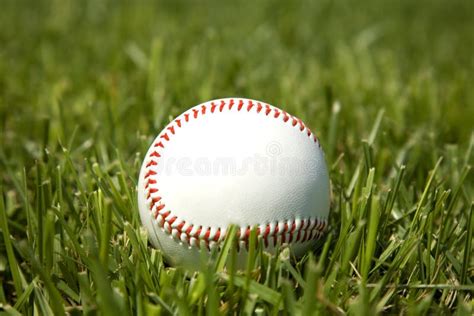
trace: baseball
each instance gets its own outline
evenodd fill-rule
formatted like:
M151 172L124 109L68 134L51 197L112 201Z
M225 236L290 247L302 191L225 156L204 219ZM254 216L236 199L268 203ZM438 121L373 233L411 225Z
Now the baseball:
M203 252L208 256L214 248L219 251L231 223L238 227L238 261L243 262L247 254L248 236L251 229L256 226L258 236L267 251L273 253L277 246L287 245L295 256L300 256L312 248L326 228L329 209L329 178L323 152L318 139L302 121L280 109L260 101L240 98L228 98L205 102L188 110L169 123L154 140L145 156L140 172L138 186L138 199L141 221L148 232L151 244L162 251L168 263L196 269Z

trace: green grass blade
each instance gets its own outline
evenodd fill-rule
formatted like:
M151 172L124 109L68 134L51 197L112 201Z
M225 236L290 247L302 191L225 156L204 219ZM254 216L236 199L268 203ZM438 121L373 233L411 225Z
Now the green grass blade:
M278 292L253 280L247 281L246 277L236 275L238 276L234 276L234 285L240 288L247 288L249 294L254 294L263 300L273 305L278 305L282 299L282 295ZM230 279L229 275L223 272L222 271L219 275L223 280L227 281L231 280Z
M468 271L473 252L472 249L472 243L474 227L474 215L473 217L474 209L474 203L471 204L469 211L469 216L467 220L468 225L466 228L467 234L465 238L464 254L462 264L462 268L460 280L461 284L466 284L467 280Z
M48 272L45 271L42 264L36 257L32 249L28 248L26 244L21 244L19 246L23 254L31 263L33 270L38 274L46 289L49 295L49 300L44 300L45 308L51 308L55 315L65 315L64 302L60 294L50 276Z
M235 247L235 241L237 233L237 226L233 225L231 225L228 229L226 233L226 236L222 247L217 260L216 263L216 272L221 272L224 268L227 261L228 256L232 247Z
M3 236L8 262L13 279L13 281L17 297L20 297L22 295L23 291L22 283L20 275L20 268L16 259L11 241L11 237L8 226L8 220L5 208L4 200L3 195L3 189L0 185L0 227L2 230Z

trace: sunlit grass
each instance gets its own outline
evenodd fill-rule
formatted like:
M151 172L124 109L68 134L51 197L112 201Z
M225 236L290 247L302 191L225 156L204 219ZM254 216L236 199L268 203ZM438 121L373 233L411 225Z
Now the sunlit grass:
M12 315L25 314L176 314L183 315L233 313L262 314L426 314L473 314L474 260L472 245L474 221L472 172L474 109L472 42L473 4L469 1L397 1L389 2L369 1L245 2L228 6L216 2L166 3L111 1L48 1L38 2L6 1L0 13L0 276L0 310ZM264 100L302 118L320 138L331 172L332 200L329 231L318 247L297 261L284 249L276 256L267 255L255 239L255 254L241 272L234 267L235 241L229 239L214 263L202 263L198 274L165 265L160 252L150 247L139 220L136 197L136 182L142 158L152 139L169 119L203 100L236 95Z

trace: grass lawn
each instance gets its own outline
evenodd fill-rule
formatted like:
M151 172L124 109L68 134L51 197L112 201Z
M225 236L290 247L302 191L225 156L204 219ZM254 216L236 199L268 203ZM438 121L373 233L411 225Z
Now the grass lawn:
M0 313L9 315L88 314L116 315L197 314L291 314L300 315L447 314L470 315L474 313L473 197L474 105L474 1L355 1L233 1L225 5L218 1L51 1L4 0L0 12ZM256 247L245 270L223 269L221 264L201 264L200 274L165 265L160 252L150 247L139 220L136 187L140 164L151 141L171 118L201 101L228 96L250 97L271 103L303 119L320 138L330 170L332 194L329 232L316 249L297 261L284 250L273 258ZM233 249L218 259L233 257Z

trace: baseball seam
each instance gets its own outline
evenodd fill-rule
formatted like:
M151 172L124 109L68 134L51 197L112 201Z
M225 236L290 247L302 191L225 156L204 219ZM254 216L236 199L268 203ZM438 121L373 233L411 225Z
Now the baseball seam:
M168 209L159 192L157 172L152 169L158 164L161 156L160 152L165 149L167 142L171 141L174 134L188 122L193 119L197 119L202 116L222 112L236 107L238 111L246 111L250 113L263 114L268 117L281 120L285 123L297 128L320 147L318 139L301 120L279 109L258 101L238 99L230 99L226 100L212 101L201 105L200 109L192 108L169 123L153 144L154 149L149 153L146 161L143 181L144 185L146 202L153 218L162 231L190 247L197 247L209 250L220 246L226 235L227 227L207 227L200 225L195 225L175 215ZM257 236L262 239L265 247L279 245L286 243L303 243L320 238L326 228L328 222L324 219L314 218L299 219L295 218L257 225ZM252 226L243 226L238 229L239 249L248 247L248 242Z

